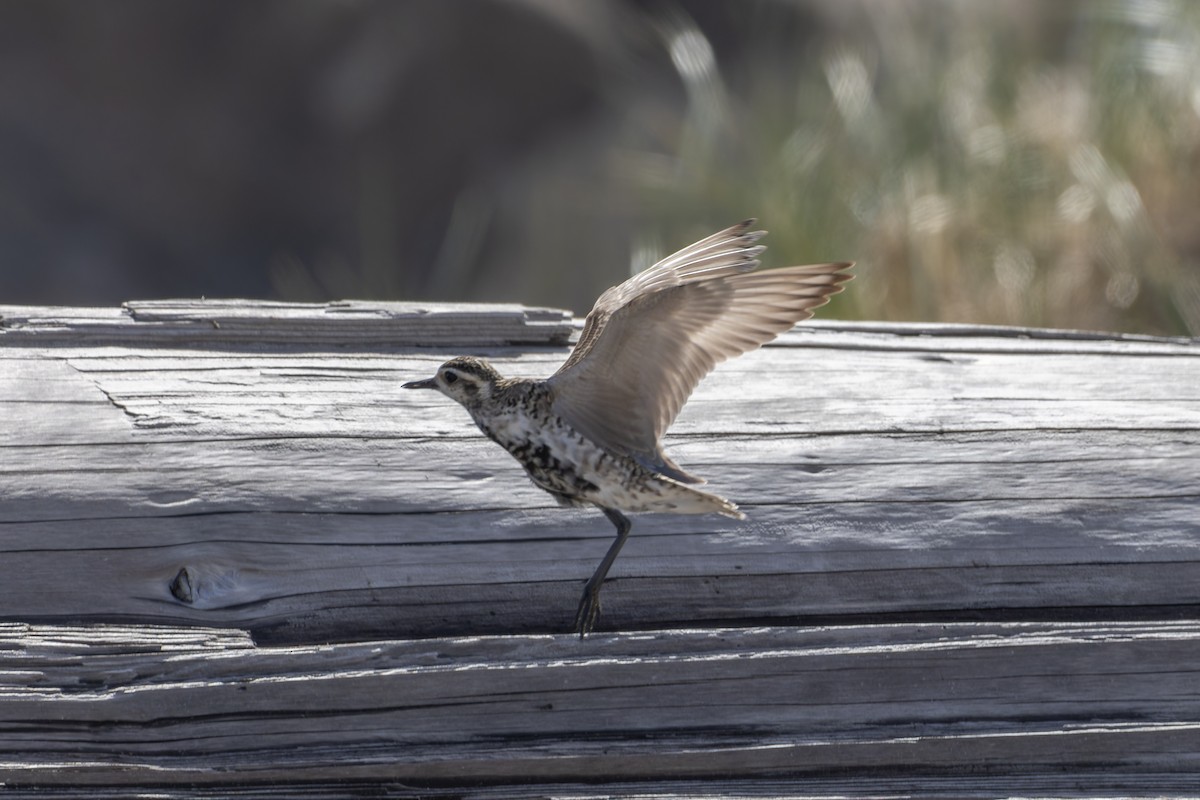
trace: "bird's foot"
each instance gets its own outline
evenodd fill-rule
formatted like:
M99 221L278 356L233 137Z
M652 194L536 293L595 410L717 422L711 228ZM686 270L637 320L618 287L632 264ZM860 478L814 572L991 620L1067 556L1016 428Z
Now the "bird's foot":
M601 608L599 596L599 585L593 586L590 581L585 588L578 607L574 622L574 632L578 633L581 640L592 631L599 617Z

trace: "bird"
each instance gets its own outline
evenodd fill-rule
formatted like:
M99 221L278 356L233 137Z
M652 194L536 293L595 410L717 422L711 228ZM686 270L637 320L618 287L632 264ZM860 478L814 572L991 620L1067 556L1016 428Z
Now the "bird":
M518 461L534 484L565 506L597 506L615 527L617 536L584 587L572 628L581 639L593 631L600 614L600 590L633 525L626 513L715 514L738 520L746 519L738 506L723 497L695 488L706 481L685 471L663 452L661 439L697 385L718 363L757 348L810 316L851 278L852 261L759 270L763 231L753 230L756 220L749 219L687 246L600 295L585 320L577 343L563 365L547 379L505 378L484 358L457 356L442 364L433 377L404 383L402 388L435 390L464 406L482 433L505 449Z

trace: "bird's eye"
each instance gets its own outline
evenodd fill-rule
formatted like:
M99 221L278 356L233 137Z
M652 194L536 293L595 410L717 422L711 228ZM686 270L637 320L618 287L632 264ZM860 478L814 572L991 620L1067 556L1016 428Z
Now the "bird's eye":
M455 383L458 379L458 374L452 370L448 370L443 373L444 380L447 384L451 384Z

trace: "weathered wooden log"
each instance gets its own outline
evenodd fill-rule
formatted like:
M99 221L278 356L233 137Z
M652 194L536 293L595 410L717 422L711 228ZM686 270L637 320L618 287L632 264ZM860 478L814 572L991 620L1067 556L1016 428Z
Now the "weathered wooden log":
M717 370L698 390L665 442L671 457L742 506L750 520L642 515L611 575L598 635L582 643L567 635L580 588L611 540L611 525L596 511L559 509L447 399L399 390L453 354L486 354L507 374L548 375L566 355L570 316L545 309L185 301L135 304L116 310L0 308L0 620L0 781L79 793L208 784L278 796L321 796L389 782L526 797L535 781L549 792L697 792L687 781L723 777L724 791L764 791L795 775L820 786L960 796L963 790L1052 792L1083 785L1119 795L1145 785L1166 793L1200 779L1200 706L1194 691L1200 608L1200 346L1191 340L963 326L813 323Z
M0 625L0 662L8 678L0 711L0 772L7 782L75 785L234 784L256 786L256 796L299 797L327 789L320 781L387 781L410 787L522 785L527 797L542 783L598 782L679 792L683 781L706 779L718 787L789 778L807 789L809 781L841 773L845 789L897 786L941 787L950 794L1022 785L1060 788L1093 782L1114 794L1150 786L1194 789L1200 765L1200 724L1195 689L1200 679L1200 625L1157 623L907 625L696 630L578 640L565 636L501 636L282 647L258 646L245 634L209 629Z

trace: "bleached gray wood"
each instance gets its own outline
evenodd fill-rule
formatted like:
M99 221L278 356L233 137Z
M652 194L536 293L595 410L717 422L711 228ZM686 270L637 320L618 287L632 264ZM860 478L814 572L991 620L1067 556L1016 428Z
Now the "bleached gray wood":
M780 795L795 775L814 793L886 791L948 796L1060 792L1080 785L1116 796L1143 787L1167 794L1200 779L1194 671L1200 592L1200 346L1191 340L955 326L828 322L803 326L769 347L720 367L698 390L667 439L667 452L749 513L748 520L640 515L603 596L603 634L583 643L566 636L581 586L612 539L611 527L597 511L558 509L450 401L399 389L455 353L486 354L507 374L549 375L567 353L562 312L394 307L185 301L128 304L124 310L0 308L0 597L0 753L0 779L22 784L109 785L113 792L170 785L172 796L197 796L192 784L278 796L337 796L360 779L365 787L435 784L450 793L521 797L533 777L555 796L656 792L692 796L702 787Z
M221 622L277 636L348 636L359 626L396 635L559 630L578 584L612 536L598 512L560 510L450 402L401 391L400 382L431 373L452 351L328 352L84 347L8 348L9 447L0 474L7 555L0 567L12 613L114 615L163 622ZM956 612L990 608L1188 606L1200 603L1196 569L1200 460L1200 362L1194 345L1176 341L954 336L956 354L926 358L930 337L822 330L797 334L717 370L687 406L667 443L675 458L747 508L750 522L643 516L606 592L606 621L617 627L651 627L704 619L820 618L841 614ZM86 543L70 537L52 566L90 577L46 596L44 551L56 531L89 521ZM492 355L506 372L548 374L565 351L473 348ZM123 555L105 572L91 566L103 552Z
M344 301L316 304L257 300L185 299L126 302L121 309L0 306L0 334L13 343L129 342L131 336L144 345L200 342L209 347L233 344L261 346L296 344L311 347L445 346L450 345L565 344L573 328L569 312L507 304L445 304Z
M218 630L0 625L0 777L9 783L150 785L167 784L287 783L332 777L349 780L478 784L549 781L781 780L847 774L846 787L957 776L956 787L1017 786L1102 786L1101 796L1144 785L1183 788L1200 767L1200 700L1197 695L1200 631L1195 622L1153 623L912 625L698 630L639 636L600 636L582 643L569 636L510 636L282 647L257 646L246 636Z

